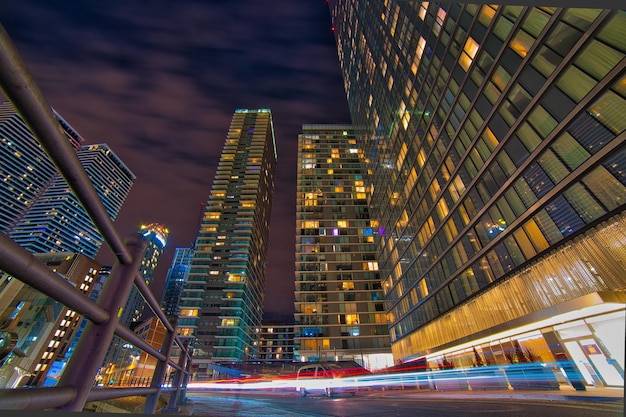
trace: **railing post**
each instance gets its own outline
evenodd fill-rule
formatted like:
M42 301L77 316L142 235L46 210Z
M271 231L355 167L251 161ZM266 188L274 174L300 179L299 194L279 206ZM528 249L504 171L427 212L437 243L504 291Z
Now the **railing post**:
M174 379L171 384L172 389L170 395L167 406L165 411L170 412L178 412L179 408L177 407L178 403L178 398L180 397L180 393L182 389L181 382L183 382L183 378L186 366L186 362L188 358L189 344L189 339L184 339L179 358L177 365L180 367L180 371L177 371Z
M192 339L186 339L186 350L187 348L186 357L186 361L184 371L180 370L183 374L183 378L180 393L179 391L177 404L182 405L186 404L186 396L187 386L191 369L193 349L191 345L192 345Z
M144 252L147 246L147 241L138 232L127 237L124 243L132 258L132 264L123 264L116 261L99 297L98 302L104 309L110 313L110 319L102 324L96 324L88 322L66 367L59 381L58 386L63 387L74 387L77 391L76 399L57 409L67 411L82 411L98 370L103 361L123 309L131 290L134 280L142 260Z
M151 387L158 389L156 393L148 395L144 404L143 414L154 414L156 410L161 389L164 379L170 356L171 348L176 337L178 316L174 316L169 319L174 331L166 332L162 345L161 351L165 356L164 360L159 360L156 365L152 378Z

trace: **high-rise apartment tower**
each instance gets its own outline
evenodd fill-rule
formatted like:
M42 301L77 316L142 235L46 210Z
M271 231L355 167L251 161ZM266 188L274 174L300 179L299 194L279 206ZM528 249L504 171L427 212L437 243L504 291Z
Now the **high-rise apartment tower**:
M196 338L194 344L194 373L205 371L209 363L219 361L242 361L255 358L257 353L263 306L265 283L265 270L269 240L270 220L276 163L277 158L271 112L267 109L250 110L241 108L234 113L195 243L195 248L186 285L181 300L180 319L178 324L181 334L192 332Z
M304 125L298 139L298 171L297 176L295 284L296 350L301 361L336 360L353 360L371 369L393 365L374 236L378 231L377 225L370 220L368 205L370 189L364 162L365 154L357 142L354 130L351 125Z

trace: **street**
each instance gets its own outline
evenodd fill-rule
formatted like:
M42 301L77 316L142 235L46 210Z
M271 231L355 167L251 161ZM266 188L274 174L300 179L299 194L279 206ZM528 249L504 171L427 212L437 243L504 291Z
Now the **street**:
M322 395L303 398L296 393L259 391L255 392L188 392L188 398L193 406L193 415L218 417L223 416L252 416L256 417L269 416L314 417L330 416L337 417L360 416L391 417L417 416L424 417L464 417L468 416L513 417L543 416L558 417L615 417L624 415L624 407L623 398L612 401L567 400L560 398L553 400L539 400L501 397L477 398L459 398L452 395L441 394L436 397L430 396L422 396L418 393L370 392L359 393L354 397L341 395L329 398Z

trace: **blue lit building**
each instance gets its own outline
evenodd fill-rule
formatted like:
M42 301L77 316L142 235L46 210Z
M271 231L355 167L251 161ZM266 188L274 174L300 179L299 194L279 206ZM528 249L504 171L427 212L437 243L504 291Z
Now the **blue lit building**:
M6 102L0 105L0 202L0 230L27 250L38 253L69 251L94 259L103 242L103 238L78 200L11 103ZM115 219L133 184L135 176L106 144L83 145L84 139L57 113L53 112L67 137L111 218Z
M7 234L24 215L37 199L47 188L57 173L56 168L38 142L11 102L0 103L0 179L0 202L0 232ZM84 139L77 134L57 113L53 112L56 116L74 149L79 150Z
M175 252L170 269L168 271L166 278L165 286L161 303L161 307L166 316L177 316L180 312L180 300L190 267L191 260L193 253L193 248L180 247L175 249Z
M102 236L63 177L57 173L49 181L45 188L15 223L8 233L9 237L26 249L36 253L54 252L62 250L81 253L90 258L95 258L103 242ZM77 152L78 158L95 188L110 217L115 219L131 188L135 177L106 144L83 145Z

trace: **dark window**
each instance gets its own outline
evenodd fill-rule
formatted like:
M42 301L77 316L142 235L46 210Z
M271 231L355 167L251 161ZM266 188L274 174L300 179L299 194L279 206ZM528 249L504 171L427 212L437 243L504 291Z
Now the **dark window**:
M592 154L596 153L600 149L614 138L614 134L607 129L595 119L591 117L588 113L582 113L570 124L566 130L584 147Z
M575 103L559 89L555 87L551 87L544 95L541 101L542 106L558 121L564 119L569 112L575 107Z
M623 148L619 153L610 157L603 163L604 167L616 177L622 184L626 185L626 148Z
M584 223L575 211L563 196L558 196L549 204L545 208L548 213L562 234L566 236L574 232L584 226Z
M534 96L545 82L546 78L541 75L538 71L531 67L526 67L520 76L519 79L520 84L528 91L531 96Z
M524 173L524 177L529 186L533 191L538 198L540 198L553 188L553 183L542 168L536 163L532 163L529 167Z
M507 154L513 163L518 167L526 160L529 155L527 148L523 145L516 135L512 135L505 143L504 148Z

